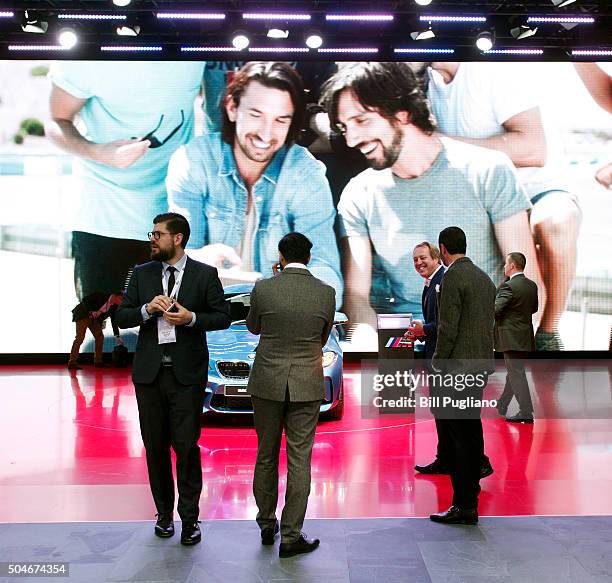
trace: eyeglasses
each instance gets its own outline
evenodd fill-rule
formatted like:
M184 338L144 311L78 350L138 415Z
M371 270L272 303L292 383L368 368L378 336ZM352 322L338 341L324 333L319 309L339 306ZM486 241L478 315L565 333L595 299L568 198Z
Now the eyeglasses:
M174 235L175 234L170 232L152 231L154 232L149 232L148 231L147 236L149 240L153 238L158 242L162 235L166 235L166 234L170 235Z
M162 141L153 135L160 127L162 123L164 118L164 114L162 114L157 125L155 129L145 135L140 141L149 140L150 142L149 148L158 148L162 146L171 139L182 126L184 123L184 111L182 110L180 111L181 117L181 121L178 126L176 126L166 138Z

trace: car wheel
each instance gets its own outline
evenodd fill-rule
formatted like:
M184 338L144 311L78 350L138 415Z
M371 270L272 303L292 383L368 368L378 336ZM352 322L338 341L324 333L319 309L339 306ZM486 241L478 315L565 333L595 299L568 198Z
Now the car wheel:
M340 388L339 400L336 406L332 409L327 412L327 418L331 420L341 420L343 416L344 406L344 394L343 383Z

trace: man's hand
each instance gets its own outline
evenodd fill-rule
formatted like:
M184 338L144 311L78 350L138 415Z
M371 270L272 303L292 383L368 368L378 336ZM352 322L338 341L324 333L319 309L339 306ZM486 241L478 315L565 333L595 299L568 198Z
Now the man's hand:
M240 267L242 263L241 259L233 248L225 244L218 243L205 246L199 249L188 250L188 255L193 259L207 264L220 269L229 269L233 267Z
M168 323L176 326L180 325L189 324L192 320L193 316L192 312L188 310L181 305L176 301L172 304L177 308L177 311L170 312L166 311L163 312L163 317Z
M597 181L603 186L608 189L612 189L612 162L611 162L599 169L596 173L595 177Z
M152 314L156 312L163 313L172 306L172 300L168 296L162 295L158 295L153 298L147 305L146 309L147 313Z
M151 142L148 140L130 139L132 140L119 140L103 144L96 144L93 158L100 163L113 167L122 169L130 166L144 156L148 149Z
M414 339L422 337L425 335L422 322L418 320L414 320L404 335L407 338Z

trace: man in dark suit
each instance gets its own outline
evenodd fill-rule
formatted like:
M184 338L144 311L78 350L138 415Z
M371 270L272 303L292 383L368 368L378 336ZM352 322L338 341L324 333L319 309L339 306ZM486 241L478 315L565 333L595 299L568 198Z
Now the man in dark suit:
M301 233L293 232L282 238L278 245L281 271L273 277L258 281L252 291L250 311L247 318L247 327L254 334L260 334L260 340L247 386L253 402L255 426L258 437L258 449L253 488L258 509L257 522L261 530L262 545L272 545L279 528L276 513L278 494L278 466L282 432L285 431L288 466L286 497L280 524L281 540L279 551L280 558L314 551L319 546L319 539L310 540L301 531L306 511L311 479L311 455L321 402L325 396L322 356L322 350L333 327L335 311L335 290L315 277L307 269L312 243Z
M438 297L445 269L441 262L440 252L436 246L425 241L415 246L413 252L413 261L415 269L425 280L422 296L422 310L424 321L415 320L405 335L411 338L419 338L424 340L425 349L424 354L427 369L431 370L430 363L434 353L437 341ZM415 470L423 474L450 474L449 459L449 444L444 442L445 433L439 430L439 419L435 418L438 441L436 459L428 465L416 465ZM488 457L484 454L481 469L481 478L491 475L493 470ZM431 396L435 396L433 388Z
M184 251L190 235L190 225L183 216L175 213L165 213L154 218L152 230L149 234L152 261L135 267L122 303L117 312L117 322L121 328L140 326L132 373L138 407L141 432L145 446L150 485L158 514L154 533L161 538L173 537L174 485L171 462L170 446L175 451L177 481L179 497L177 509L182 522L181 544L195 545L202 539L198 524L199 500L202 487L202 473L198 441L201 430L200 420L207 381L208 355L205 331L228 328L230 324L229 310L216 269L188 258Z
M534 333L531 316L538 311L538 285L523 274L527 260L522 253L515 252L507 255L504 270L505 274L509 279L498 289L495 301L495 350L503 353L507 372L506 381L503 393L498 400L497 409L500 415L505 416L511 400L515 397L519 405L519 411L515 416L507 417L505 421L519 423L533 423L533 407L526 375L524 362L528 352L535 350Z
M439 234L440 253L447 269L441 286L436 350L432 360L432 368L441 373L441 379L452 383L441 385L443 396L451 399L450 403L442 407L439 412L441 432L449 446L450 475L453 488L452 506L445 512L430 515L431 521L449 524L476 524L478 520L477 511L481 465L484 453L484 443L482 425L480 417L480 403L489 375L494 371L493 342L495 287L489 276L465 256L467 244L465 234L459 227L448 227Z

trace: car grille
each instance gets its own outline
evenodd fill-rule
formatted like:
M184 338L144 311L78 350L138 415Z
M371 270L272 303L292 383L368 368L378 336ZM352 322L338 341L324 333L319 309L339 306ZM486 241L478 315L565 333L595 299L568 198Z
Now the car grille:
M212 409L220 411L231 411L252 412L253 410L251 399L246 397L231 397L219 394L213 394L210 404Z
M249 377L250 371L250 363L241 361L240 362L226 361L219 361L217 364L218 371L223 377L233 379L245 379Z

